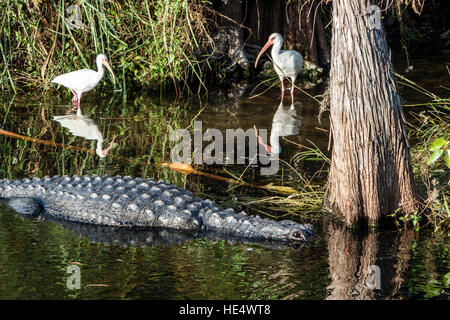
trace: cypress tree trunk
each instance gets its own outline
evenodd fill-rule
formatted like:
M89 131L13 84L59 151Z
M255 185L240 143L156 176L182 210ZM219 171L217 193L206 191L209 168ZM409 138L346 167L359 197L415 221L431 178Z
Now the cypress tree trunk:
M370 224L375 224L382 215L392 213L399 208L405 213L413 212L418 206L418 195L413 178L408 142L404 124L402 107L397 91L394 73L384 31L367 9L371 4L371 0L333 0L333 26L330 79L330 128L332 143L332 162L323 205L325 209L338 213L349 226L362 218Z

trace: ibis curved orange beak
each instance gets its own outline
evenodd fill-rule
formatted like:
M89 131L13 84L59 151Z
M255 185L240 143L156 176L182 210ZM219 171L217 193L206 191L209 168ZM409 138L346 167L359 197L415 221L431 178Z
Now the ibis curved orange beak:
M261 50L258 55L255 63L255 67L256 69L259 60L263 53L272 45L273 45L274 39L275 38L269 38L269 40L267 42Z
M108 62L106 59L103 59L102 62L103 65L109 70L112 75L114 84L116 83L115 75L114 75L113 71Z

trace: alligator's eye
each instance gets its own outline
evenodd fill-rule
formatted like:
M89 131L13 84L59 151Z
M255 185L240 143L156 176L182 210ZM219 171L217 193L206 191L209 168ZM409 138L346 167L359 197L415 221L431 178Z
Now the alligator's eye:
M304 240L303 234L302 233L298 231L295 231L291 233L291 237L292 239L301 241Z

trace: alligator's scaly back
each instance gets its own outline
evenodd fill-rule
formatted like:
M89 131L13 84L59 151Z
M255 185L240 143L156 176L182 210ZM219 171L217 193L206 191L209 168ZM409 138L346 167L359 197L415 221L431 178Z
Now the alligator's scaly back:
M102 177L94 176L52 177L27 179L10 181L6 179L0 180L0 197L8 200L11 207L22 214L31 215L42 214L61 219L82 223L110 226L151 227L158 227L185 230L211 231L236 237L257 240L268 240L288 242L293 241L308 241L314 234L312 226L308 224L304 225L286 220L278 222L273 220L249 216L244 213L237 213L232 209L223 210L210 200L205 200L195 197L192 193L161 181L157 182L151 179L146 179L116 176L112 177L106 176Z

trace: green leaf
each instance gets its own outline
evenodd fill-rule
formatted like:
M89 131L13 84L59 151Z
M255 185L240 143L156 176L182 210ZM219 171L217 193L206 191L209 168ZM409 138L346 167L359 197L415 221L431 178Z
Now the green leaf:
M444 150L440 149L438 149L434 151L430 156L427 162L428 165L432 164L437 160L438 160L441 155L442 155Z
M450 218L450 210L448 206L448 204L446 200L446 198L444 195L444 206L448 217L449 216Z
M450 170L450 149L447 149L445 155L444 154L444 159L445 163Z
M450 286L450 272L446 273L443 277L444 283L446 286Z
M434 151L440 149L447 144L446 140L443 138L437 138L430 146L429 151Z

